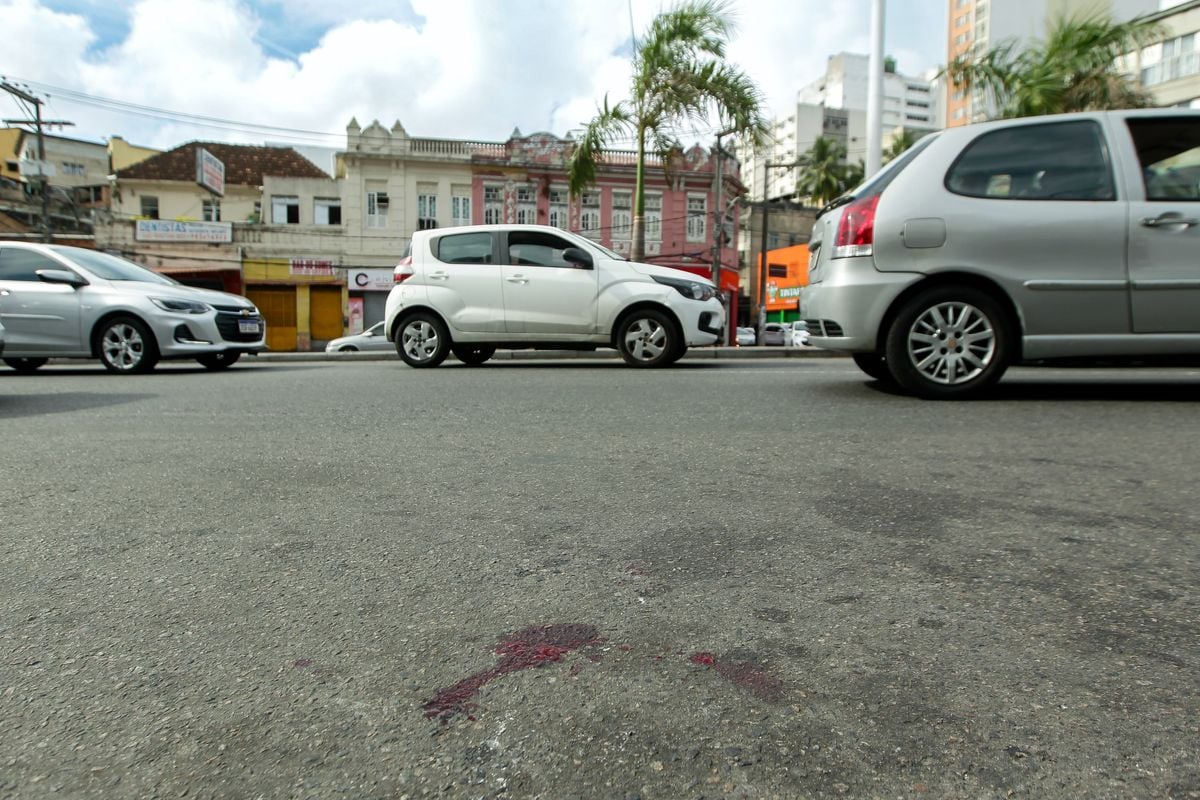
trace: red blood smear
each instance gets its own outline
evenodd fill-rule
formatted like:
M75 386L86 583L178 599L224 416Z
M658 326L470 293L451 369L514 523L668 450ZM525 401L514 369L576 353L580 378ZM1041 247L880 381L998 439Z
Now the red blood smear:
M596 627L583 624L560 624L530 627L509 635L498 644L494 651L502 657L493 667L470 676L447 688L443 689L422 706L426 718L436 718L446 722L457 714L468 715L478 707L471 700L485 684L494 679L510 673L559 661L572 650L601 642Z
M761 699L769 701L779 701L783 694L783 683L781 679L771 675L755 665L748 662L738 662L732 663L719 661L712 653L698 652L691 655L689 660L693 663L712 667L715 672L735 685L750 692Z
M293 662L292 666L296 668L305 668L310 666L315 662L311 659L299 659Z

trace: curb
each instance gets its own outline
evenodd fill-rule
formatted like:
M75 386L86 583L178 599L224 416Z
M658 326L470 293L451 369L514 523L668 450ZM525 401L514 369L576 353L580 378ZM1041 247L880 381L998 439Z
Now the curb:
M682 360L708 360L797 358L847 358L845 353L812 347L778 347L755 346L751 347L709 347L689 348ZM399 361L398 356L392 351L339 353L320 352L266 352L247 357L263 362L358 361ZM615 350L603 348L593 351L557 350L498 350L491 360L619 360L620 356Z

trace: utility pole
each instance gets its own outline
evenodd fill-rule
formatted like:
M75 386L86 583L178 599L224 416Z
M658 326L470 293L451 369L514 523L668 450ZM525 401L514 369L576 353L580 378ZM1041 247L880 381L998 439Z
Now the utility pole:
M45 146L43 127L47 125L65 126L75 124L67 121L42 119L42 101L35 96L9 83L0 81L0 88L32 106L34 119L5 119L4 124L34 125L37 137L39 189L41 194L43 241L48 243L52 240L49 203L50 199L49 180L46 173Z
M721 142L722 137L735 133L735 129L725 129L716 134L715 164L714 215L712 257L712 280L717 292L726 308L726 317L727 323L730 318L729 310L732 304L732 300L726 300L725 296L721 289L722 249L725 221L725 211L723 206L722 193L723 183L722 168L724 157ZM729 344L728 340L720 344Z

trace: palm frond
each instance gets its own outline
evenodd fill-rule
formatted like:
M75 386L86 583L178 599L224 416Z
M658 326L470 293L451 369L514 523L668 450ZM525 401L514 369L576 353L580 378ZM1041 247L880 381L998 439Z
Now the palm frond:
M609 106L607 95L595 118L586 125L570 156L567 170L570 195L576 196L595 183L597 162L607 142L621 134L627 134L636 127L636 122L625 106L621 103Z

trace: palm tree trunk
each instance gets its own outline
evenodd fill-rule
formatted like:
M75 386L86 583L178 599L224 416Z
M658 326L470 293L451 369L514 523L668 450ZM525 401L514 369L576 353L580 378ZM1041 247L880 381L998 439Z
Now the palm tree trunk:
M636 177L630 260L636 262L642 261L644 257L645 247L644 190L644 169L645 147L644 143L645 129L639 124L637 134L637 150Z

